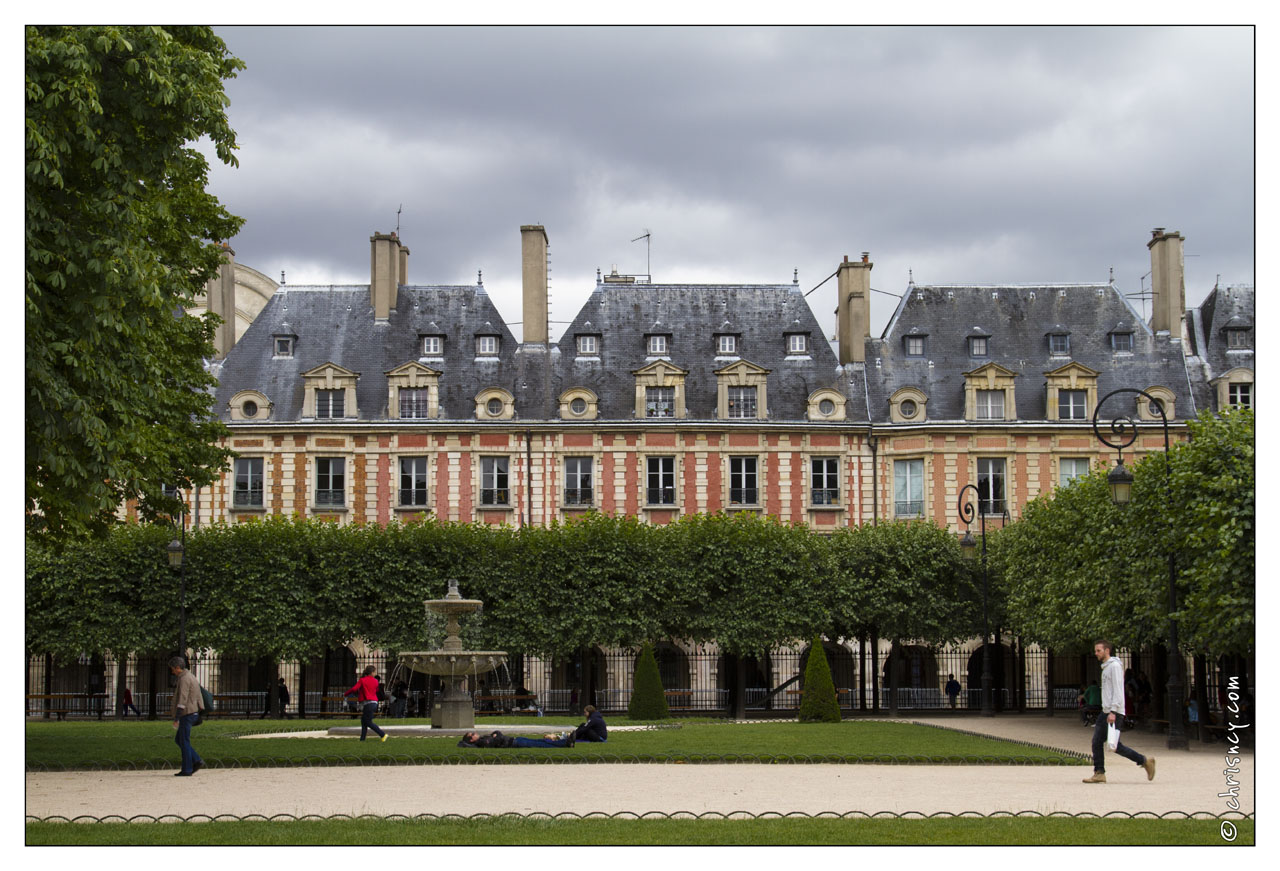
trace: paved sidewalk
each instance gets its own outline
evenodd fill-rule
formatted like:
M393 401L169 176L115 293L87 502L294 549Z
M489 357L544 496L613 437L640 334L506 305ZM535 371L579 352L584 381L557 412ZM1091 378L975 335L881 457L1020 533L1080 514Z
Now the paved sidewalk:
M1162 734L1127 732L1125 743L1157 757L1157 777L1150 783L1138 767L1114 756L1108 759L1109 784L1082 785L1090 767L677 764L419 766L244 769L207 769L190 778L173 778L172 771L27 773L27 816L132 815L364 814L591 813L644 812L794 812L1018 812L1225 812L1224 745L1193 745L1191 751L1167 751ZM1008 715L991 719L972 717L917 721L1086 752L1091 732L1073 718ZM1246 753L1240 766L1240 802L1243 813L1254 810L1253 753Z

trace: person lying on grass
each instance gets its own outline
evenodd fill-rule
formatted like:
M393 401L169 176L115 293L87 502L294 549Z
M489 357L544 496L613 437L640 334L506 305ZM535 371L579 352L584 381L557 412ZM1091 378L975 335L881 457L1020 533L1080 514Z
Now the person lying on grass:
M458 743L459 747L489 748L530 747L573 747L575 743L573 732L557 733L546 733L540 738L530 738L519 736L506 736L499 730L483 736L474 731L469 731Z

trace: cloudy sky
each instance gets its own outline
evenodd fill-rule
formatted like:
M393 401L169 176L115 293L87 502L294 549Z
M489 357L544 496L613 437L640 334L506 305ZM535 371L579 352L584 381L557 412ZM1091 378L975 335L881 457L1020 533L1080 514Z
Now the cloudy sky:
M247 222L233 243L238 261L291 284L369 282L369 235L396 228L411 250L410 283L470 284L482 268L486 287L509 322L520 321L520 224L545 224L551 246L553 340L595 286L596 269L645 274L647 230L654 282L790 283L796 269L804 292L828 278L844 255L872 254L873 331L882 330L907 283L1106 282L1112 268L1122 293L1149 287L1147 240L1153 227L1177 228L1186 237L1187 303L1198 303L1215 284L1254 282L1254 44L1249 28L313 28L219 27L218 32L247 67L227 88L240 148L238 169L214 163L210 189ZM829 332L834 329L835 279L808 297Z

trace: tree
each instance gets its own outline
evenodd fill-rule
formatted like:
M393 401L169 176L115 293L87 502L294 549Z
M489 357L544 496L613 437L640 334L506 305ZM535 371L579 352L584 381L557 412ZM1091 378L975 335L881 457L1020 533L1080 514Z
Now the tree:
M123 499L138 499L144 514L178 511L177 500L163 497L163 485L184 488L213 482L230 453L216 444L226 431L212 411L214 379L202 365L211 354L215 316L184 316L223 257L218 241L231 238L242 224L205 191L209 164L191 144L206 136L221 161L234 166L235 137L226 117L223 82L244 66L206 27L27 27L26 32L26 495L27 528L59 534L105 530Z
M804 693L798 716L800 722L838 722L842 719L836 693L829 666L823 646L821 636L814 636L810 646L805 670Z
M653 720L670 718L670 713L657 662L651 645L647 641L643 646L634 670L632 694L628 709L628 717L633 720Z

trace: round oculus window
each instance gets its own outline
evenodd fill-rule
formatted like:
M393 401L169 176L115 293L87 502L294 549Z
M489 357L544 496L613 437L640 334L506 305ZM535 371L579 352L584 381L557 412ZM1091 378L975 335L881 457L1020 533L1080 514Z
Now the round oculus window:
M833 414L835 410L835 405L833 401L829 399L822 399L819 404L819 412L825 416L829 416Z
M900 413L905 418L912 418L917 414L918 408L917 403L913 400L907 399L900 402Z
M503 410L503 401L497 398L492 398L487 402L486 409L488 414L495 417L500 415Z
M580 415L585 413L587 409L587 403L583 398L579 397L573 399L570 404L570 409L573 414Z
M247 418L251 418L256 417L260 406L253 400L245 400L242 404L242 414Z

